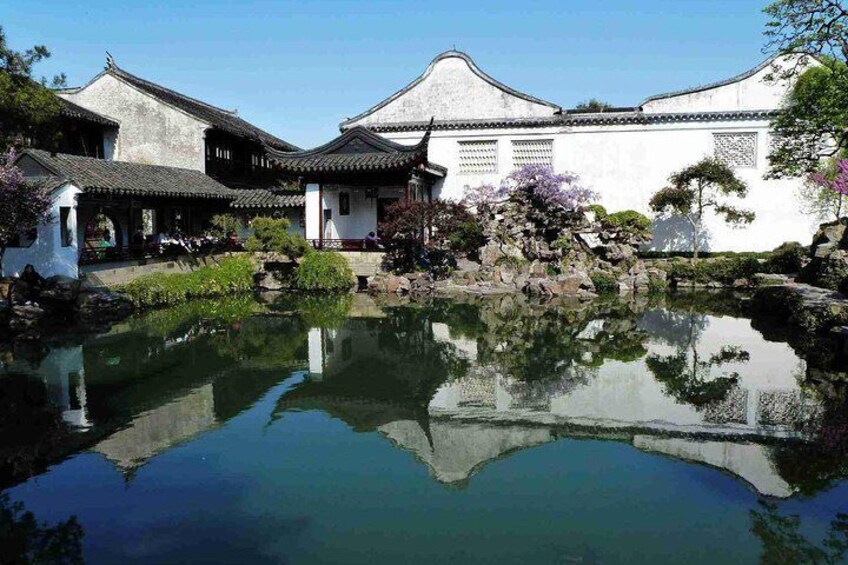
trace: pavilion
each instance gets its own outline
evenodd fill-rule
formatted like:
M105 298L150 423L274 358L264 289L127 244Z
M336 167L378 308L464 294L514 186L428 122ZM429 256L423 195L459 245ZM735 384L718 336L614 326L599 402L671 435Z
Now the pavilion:
M384 220L387 208L399 200L433 200L433 184L446 176L446 168L428 161L429 128L415 145L405 145L393 142L363 127L353 127L335 139L314 149L291 152L283 152L266 146L267 155L275 162L275 167L289 177L298 178L306 190L305 218L306 224L306 236L317 249L365 250L364 238L370 232L377 232L379 223Z

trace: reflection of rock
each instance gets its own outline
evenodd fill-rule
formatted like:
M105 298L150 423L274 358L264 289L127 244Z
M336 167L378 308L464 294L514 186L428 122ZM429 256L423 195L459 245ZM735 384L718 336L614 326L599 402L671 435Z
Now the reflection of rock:
M642 450L660 453L686 460L698 462L724 469L740 477L750 483L760 494L784 498L791 496L793 492L789 484L781 478L772 464L767 447L754 444L742 444L712 441L697 441L673 438L669 439L644 435L635 435L632 444Z
M383 425L378 429L400 447L411 452L429 467L434 477L441 482L452 483L467 479L481 465L512 451L553 441L555 438L552 432L543 428L511 426L495 426L434 420L429 427L429 439L417 421L401 420Z
M213 389L213 384L207 384L194 390L187 395L140 415L126 428L115 433L95 446L94 450L101 453L125 472L139 466L155 455L186 440L215 425Z

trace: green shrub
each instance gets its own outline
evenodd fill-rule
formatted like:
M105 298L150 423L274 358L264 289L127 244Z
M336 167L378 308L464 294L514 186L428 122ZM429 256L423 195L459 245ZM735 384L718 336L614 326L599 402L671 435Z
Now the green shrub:
M356 283L355 277L346 258L335 252L311 252L304 257L297 268L295 275L295 286L299 289L309 291L347 291Z
M592 204L587 207L587 211L593 212L597 221L602 221L607 218L608 214L607 210L603 206L599 204Z
M250 223L254 233L245 243L245 249L254 252L271 252L280 253L292 258L297 258L305 255L312 249L309 244L301 235L290 233L288 229L291 223L285 219L279 219L260 217L255 219Z
M786 274L787 273L798 273L801 269L803 261L807 253L807 249L798 242L787 242L774 249L767 261L768 271L772 273Z
M230 257L221 260L218 265L202 267L191 273L166 274L154 273L142 276L126 285L122 289L136 306L142 308L177 304L193 298L204 298L248 292L253 288L254 266L249 259L242 257Z
M677 280L687 280L702 284L713 282L729 285L738 279L750 279L754 274L768 271L768 265L754 257L740 256L698 261L678 260L670 262L668 274L671 278Z
M461 222L452 233L448 234L448 238L450 249L460 252L472 257L476 257L479 249L486 244L486 239L483 232L483 228L479 221L475 218Z
M622 230L631 233L641 233L650 232L652 221L644 215L638 212L631 210L625 210L609 214L604 220L604 224L616 230Z
M617 279L613 274L602 271L595 271L590 274L590 277L597 293L605 293L618 292L619 288L619 284Z
M225 238L231 233L238 233L244 228L244 224L241 219L229 214L219 214L212 216L210 222L211 228L210 233L219 238Z
M513 256L503 256L498 258L495 262L495 266L504 267L514 270L518 271L524 267L529 263L528 260L522 257Z

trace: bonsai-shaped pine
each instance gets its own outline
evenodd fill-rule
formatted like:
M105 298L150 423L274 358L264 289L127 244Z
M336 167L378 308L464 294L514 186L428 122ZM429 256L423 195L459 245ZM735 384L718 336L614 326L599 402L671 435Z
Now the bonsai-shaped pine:
M670 185L654 194L650 201L650 208L660 216L682 215L687 218L692 227L693 237L692 246L693 258L697 260L700 246L704 215L710 209L717 215L724 218L725 222L734 227L750 224L755 218L755 212L736 207L723 199L727 197L744 198L747 194L747 185L737 177L731 168L715 158L708 157L671 175L669 180Z

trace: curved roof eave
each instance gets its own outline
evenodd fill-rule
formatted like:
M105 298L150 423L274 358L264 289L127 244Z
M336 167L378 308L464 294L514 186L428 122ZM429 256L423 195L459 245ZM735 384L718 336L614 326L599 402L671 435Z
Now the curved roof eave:
M361 113L340 123L339 127L343 130L394 101L414 88L430 75L438 62L448 58L460 58L467 64L474 74L491 85L506 93L530 102L550 107L556 111L561 111L561 106L527 94L511 88L482 71L466 53L460 51L450 50L440 54L432 60L423 74L387 98Z
M653 95L646 98L639 104L640 108L650 102L700 92L733 84L749 78L755 75L767 67L771 65L779 58L791 55L805 55L810 57L817 62L821 62L816 55L808 53L783 53L774 55L752 68L730 78L686 89Z

